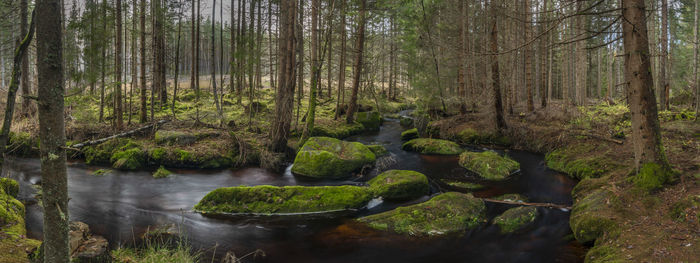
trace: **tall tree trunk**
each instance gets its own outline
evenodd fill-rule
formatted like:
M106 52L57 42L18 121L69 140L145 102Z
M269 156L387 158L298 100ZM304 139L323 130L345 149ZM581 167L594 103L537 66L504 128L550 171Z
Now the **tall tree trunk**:
M695 0L694 17L694 76L695 96L696 122L699 118L700 112L700 80L698 77L698 65L699 61L698 57L699 41L699 32L698 25L700 13L700 0Z
M271 128L271 142L270 149L276 152L280 152L287 149L287 139L289 136L293 105L295 83L294 79L295 71L295 56L294 52L296 43L295 26L296 17L297 13L296 8L296 0L280 0L280 35L278 40L279 44L279 60L280 62L278 82L278 91L276 95L275 113Z
M99 121L101 124L104 120L104 112L105 100L104 102L105 94L106 82L105 78L106 72L106 62L107 64L106 55L106 50L108 47L108 43L103 43L101 47L101 77L100 98ZM102 0L102 34L107 35L107 0Z
M659 125L657 107L653 86L653 81L650 69L649 49L646 22L646 13L644 0L622 0L622 14L623 38L625 53L625 79L628 84L627 93L631 116L632 138L634 146L635 164L638 172L648 180L652 180L663 183L667 180L667 176L670 169L663 150Z
M200 83L199 79L200 59L200 26L200 0L196 0L196 4L195 27L195 33L194 40L195 38L194 53L193 51L194 57L194 73L195 105L196 111L195 122L199 123L199 110L200 90L199 83Z
M494 111L497 131L500 133L506 129L506 123L503 114L503 110L500 86L499 61L498 60L498 32L497 5L496 0L491 0L489 9L491 14L492 23L490 35L490 47L492 55L491 56L491 71L494 106Z
M257 89L262 89L263 85L262 84L262 56L263 54L262 49L262 38L263 34L262 25L261 20L262 22L262 1L258 0L257 9L257 39L255 47L255 63L256 67L255 71L256 81L256 85Z
M137 27L138 19L137 20L138 12L138 5L136 1L132 1L132 21L131 44L131 81L129 97L129 119L128 123L131 124L132 117L133 91L134 89L138 89L138 72L137 70L138 66L137 43L138 35L137 31Z
M62 31L61 0L39 0L36 5L36 14L39 18L36 25L37 45L37 59L43 63L38 63L38 91L39 135L41 142L40 146L43 208L44 212L43 227L44 239L44 263L70 263L68 228L69 215L66 165L64 113L64 93Z
M213 0L212 10L211 33L211 65L212 69L211 76L211 80L214 98L216 108L218 117L221 125L224 121L221 106L219 102L218 95L216 80L216 71L217 73L216 64L216 52L215 48L216 44L216 32L215 28L216 24L216 16L215 18L216 10L216 0Z
M299 43L297 43L296 49L297 61L297 73L296 77L297 85L296 117L295 128L299 123L301 103L304 93L304 33L303 35L304 12L305 0L299 0L298 17L296 23L296 29L297 39L299 39Z
M524 50L525 62L526 87L527 97L527 111L530 112L534 111L533 92L533 65L532 61L533 57L532 52L533 48L529 45L526 45ZM525 36L524 41L530 41L531 35L531 25L530 21L532 17L530 11L529 0L524 0L525 24L524 23L525 31Z
M236 31L237 33L236 26L236 19L234 11L234 0L231 0L230 7L231 21L230 36L231 34L230 48L229 71L229 85L230 85L229 89L231 93L234 93L235 87L235 73L236 71L234 66L236 63Z
M24 97L22 101L22 108L21 112L23 117L30 117L33 111L32 108L32 100L28 97L31 93L29 82L29 69L28 52L23 52L21 64L21 78L20 82L22 93ZM27 0L20 0L20 34L22 37L26 36L28 29L28 7Z
M174 80L173 95L171 109L172 114L174 119L176 119L176 110L175 106L177 98L177 94L179 86L179 74L180 52L181 31L182 25L182 10L181 6L178 15L178 23L176 47L175 53L174 72Z
M668 4L668 0L661 0L661 10L662 14L661 23L662 25L660 41L661 47L660 62L659 79L660 77L658 90L659 98L660 110L662 111L666 110L666 90L669 84L668 81L667 65L668 67Z
M332 15L334 11L333 9L334 3L330 5L330 9L328 10L327 23L327 28L328 32L325 34L328 36L327 43L327 56L328 54L327 61L327 96L330 100L332 97L332 62L333 54L332 50L333 46L332 42L333 38L333 17ZM333 3L335 0L332 0ZM382 84L383 86L383 81Z
M584 34L585 30L585 23L586 16L581 15L576 18L577 19L576 34L579 41L576 42L576 53L575 57L576 61L576 71L575 75L576 79L576 94L575 96L577 105L585 106L587 80L588 62L586 47L586 43ZM577 5L577 9L580 13L584 8L583 4L587 1L578 0Z
M547 43L548 37L550 33L546 31L549 25L547 22L548 18L545 14L548 12L547 8L547 4L548 0L544 0L543 5L540 16L540 20L546 21L539 24L541 39L539 40L540 44L540 72L541 70L540 78L540 98L541 108L546 108L547 104L547 95L546 91L548 71L547 72L548 53L551 53L547 48Z
M341 46L339 63L338 72L338 86L336 106L334 119L336 120L340 117L341 97L341 93L344 93L345 87L345 77L346 65L345 66L346 51L346 0L340 0L341 4L341 21L340 30L341 40L340 38Z
M312 134L314 126L317 91L320 85L319 80L320 71L319 60L319 32L318 34L319 28L318 22L319 18L320 0L312 0L311 17L311 83L309 97L309 103L306 121L306 126L301 139L305 139Z
M147 101L146 94L147 90L146 81L146 41L146 29L145 25L146 15L146 0L140 0L140 40L140 80L140 118L141 123L147 123Z
M255 113L255 110L252 104L254 100L254 95L255 85L254 80L255 74L254 69L256 58L255 46L254 42L255 38L254 24L255 20L255 8L256 0L251 0L250 5L249 16L249 31L247 35L246 34L248 53L247 61L248 83L249 87L248 98L249 103L248 120L248 125L250 128L252 121L252 117Z
M359 18L357 34L356 47L357 51L354 68L354 74L352 87L352 91L349 104L346 118L346 122L350 124L354 122L354 114L357 108L357 99L360 81L362 70L362 65L365 37L366 15L366 0L361 0L360 3Z
M121 12L122 4L121 0L115 0L115 8L116 28L115 33L116 37L115 48L115 79L117 84L114 89L114 114L116 119L115 124L115 129L120 131L123 127L122 95L121 86L122 88L122 34L121 36L122 28L122 19Z

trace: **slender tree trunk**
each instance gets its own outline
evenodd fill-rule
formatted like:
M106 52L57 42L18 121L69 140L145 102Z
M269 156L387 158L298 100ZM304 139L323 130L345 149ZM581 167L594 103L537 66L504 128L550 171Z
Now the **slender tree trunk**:
M365 37L366 15L366 0L361 0L360 3L359 17L357 39L356 45L357 51L354 68L354 75L353 79L352 92L349 104L346 118L346 122L350 124L354 122L354 114L357 108L357 98L360 81L360 77L362 72L362 65Z
M138 70L137 41L138 37L137 28L138 5L136 1L132 1L132 21L131 44L131 81L129 97L129 112L128 123L131 124L133 111L132 112L133 100L133 93L134 89L138 89Z
M547 4L548 0L543 0L543 7L540 16L540 20L545 20L539 26L541 35L540 44L540 72L541 70L540 79L540 103L541 108L546 108L547 104L546 88L547 86L547 71L548 53L551 53L547 48L547 42L549 34L544 31L548 29L548 23L546 22L549 18L545 15L547 11Z
M328 9L329 14L327 17L327 30L330 31L325 34L328 36L327 43L327 56L328 54L327 61L327 96L330 100L332 97L332 76L333 54L332 50L333 46L333 17L332 15L334 11L331 6L329 10ZM336 0L332 0L333 3ZM332 6L335 4L330 4ZM382 82L382 86L383 84L385 82Z
M303 35L304 12L305 0L299 0L298 16L296 24L296 30L297 38L300 42L296 45L297 65L297 70L298 72L296 77L297 85L297 94L296 117L295 128L299 123L301 104L302 99L304 95L304 33Z
M610 48L609 56L608 61L609 59L608 76L608 87L605 94L606 100L611 100L612 98L612 94L613 90L616 85L615 77L614 73L615 55L613 48Z
M23 51L23 53L21 64L21 78L20 82L22 93L25 96L22 101L22 116L26 118L32 116L32 100L28 97L31 93L29 79L29 66L28 53ZM20 0L20 34L23 38L26 36L28 29L28 7L27 0Z
M62 45L62 17L60 12L62 8L60 0L39 0L36 5L36 13L39 18L36 25L37 45L37 59L43 63L38 63L38 92L39 134L41 142L40 148L44 219L43 218L44 248L44 263L70 263L68 228L69 215L66 165L64 111L64 89Z
M194 53L193 51L194 57L194 67L195 99L195 103L196 113L195 122L199 123L199 109L200 91L199 82L200 84L199 78L200 60L199 56L200 46L200 14L201 16L200 9L200 0L196 0L196 4L195 27L195 33L194 40L195 38Z
M632 138L634 146L635 162L638 171L646 171L650 177L663 177L670 169L663 150L655 95L653 89L653 81L650 69L649 49L646 24L646 13L644 0L622 0L622 20L625 55L625 77L627 84L627 94L630 108L632 128ZM662 173L649 171L654 165L663 167Z
M276 89L275 80L275 66L273 46L272 21L273 14L272 9L272 1L268 1L268 19L267 23L268 37L269 59L268 63L269 65L269 82L272 89Z
M586 90L587 82L588 60L587 52L585 47L586 43L584 34L585 30L586 16L577 16L576 34L580 40L576 42L576 53L575 57L576 63L576 71L575 75L576 79L576 94L575 96L577 105L585 106ZM578 0L577 5L577 10L582 11L584 7L583 5L585 1L581 0Z
M601 93L602 89L602 73L603 75L602 66L602 49L598 49L597 52L597 71L598 69L597 76L597 84L595 98L600 98Z
M231 38L230 46L229 73L229 86L230 84L229 90L233 95L235 88L235 75L236 71L234 66L236 63L236 31L237 33L236 26L236 22L234 10L234 0L231 0L230 4L231 24L230 32Z
M699 32L698 25L700 13L700 0L695 0L694 2L695 6L694 11L694 76L695 96L696 122L699 118L700 112L700 80L698 77L698 65L699 61L698 57L698 51L700 43L699 42Z
M216 71L217 73L216 64L216 52L215 48L216 44L216 32L215 28L216 24L216 16L215 18L216 10L216 0L213 0L212 10L211 33L211 65L212 69L211 76L211 83L213 91L214 99L218 117L221 125L223 122L223 115L220 103L219 103L217 87L216 80Z
M276 96L275 113L271 128L271 143L270 147L272 151L279 152L284 151L287 147L287 139L289 136L293 105L295 83L294 79L295 71L295 55L294 53L296 41L295 29L296 13L296 0L280 0L280 35L278 40L279 44L279 55L280 67L278 81L278 91Z
M174 119L176 119L176 107L175 107L177 99L177 94L179 86L179 74L180 52L181 31L182 25L182 9L181 7L178 13L178 21L177 38L175 54L174 71L174 81L173 94L171 110Z
M116 120L115 125L115 129L119 130L123 129L123 122L122 99L122 57L122 22L121 9L122 7L121 0L115 0L115 8L116 28L115 33L116 37L115 48L115 79L117 83L114 89L114 113Z
M532 49L531 45L527 45L524 50L525 54L525 71L526 79L527 105L527 111L530 112L534 111L533 92L533 71L532 58L533 60ZM532 17L530 13L531 12L529 4L529 0L524 0L524 12L526 13L524 26L525 28L525 36L524 41L530 41L531 35L531 25L530 21Z
M145 23L146 17L146 0L141 0L140 3L140 61L140 83L141 81L140 90L140 122L145 123L148 121L147 116L147 101L146 94L147 90L146 81L146 31Z
M668 84L669 86L668 79L667 69L668 63L668 0L661 0L661 7L662 17L661 22L662 26L660 39L661 45L660 63L659 78L660 78L658 90L659 98L660 110L662 111L666 110L666 91Z
M257 89L262 89L263 85L262 84L262 57L263 53L262 44L262 38L263 34L262 25L261 20L262 22L262 2L258 0L257 9L257 39L255 47L255 65L256 67L255 72L256 80L257 86L256 84Z
M106 50L108 47L108 43L103 43L101 50L101 79L100 98L99 121L101 124L104 120L104 100L106 84L105 82L106 68L106 62L107 64L106 55ZM106 35L107 29L107 12L106 14L107 6L107 1L103 0L102 3L102 33Z
M500 86L499 61L498 60L498 25L496 0L491 0L490 5L492 24L490 35L490 46L492 55L491 64L491 72L494 101L495 122L498 133L503 132L506 128L506 124L503 115L503 110Z
M340 41L341 46L339 63L338 74L338 89L335 113L334 119L337 120L340 116L340 108L342 104L341 101L341 93L344 93L345 87L345 77L346 65L345 66L346 51L346 0L339 0L341 3L341 20L340 31L341 37Z
M257 56L256 55L254 43L255 39L254 23L255 21L255 8L256 0L251 0L250 4L249 17L249 31L247 35L246 34L248 53L247 60L248 83L249 87L248 98L249 103L248 120L248 126L250 127L252 123L252 117L255 113L255 110L252 104L254 100L255 80L254 78L255 76L254 68Z
M306 121L306 126L301 139L307 139L313 131L314 126L317 90L319 89L320 84L318 80L320 75L319 56L319 32L318 34L319 28L318 22L319 18L320 0L312 0L311 17L311 83L309 97L309 103Z

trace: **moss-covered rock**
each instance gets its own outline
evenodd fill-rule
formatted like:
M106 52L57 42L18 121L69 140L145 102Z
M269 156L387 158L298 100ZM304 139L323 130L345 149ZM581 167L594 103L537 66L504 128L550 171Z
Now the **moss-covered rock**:
M512 208L507 210L502 214L496 217L492 223L500 228L501 233L506 234L515 232L526 227L536 220L538 213L537 208L530 206L522 206L520 207Z
M383 156L389 154L388 150L382 145L367 145L367 146L375 155L377 157Z
M207 148L202 151L191 151L176 147L157 147L148 150L148 159L150 163L167 167L182 168L190 168L213 169L226 168L234 166L234 158L232 157L233 153L222 153L212 148Z
M354 135L362 133L366 129L363 125L357 122L353 122L352 124L348 124L344 121L318 121L312 133L312 136L323 137L330 137L334 138L341 139Z
M474 197L470 194L465 194L453 192L448 192L434 197L426 202L414 205L397 208L393 210L378 214L368 216L357 219L358 221L366 224L372 228L385 231L392 231L401 234L417 236L430 236L451 234L463 232L468 229L474 229L485 224L487 220L485 215L486 209L484 202L480 199Z
M459 165L477 174L481 177L488 180L503 180L508 178L513 172L517 171L520 167L519 163L507 157L502 157L497 153L490 151L486 151L482 152L465 152L460 155Z
M0 263L30 262L27 253L38 247L41 242L36 240L26 238L26 233L24 217L25 215L25 208L23 204L15 198L18 187L17 182L11 179L5 178L1 178L5 180L0 180Z
M109 169L99 169L92 172L92 175L97 176L102 176L113 172L113 170Z
M502 201L519 202L526 202L528 201L527 197L523 196L519 194L506 194L499 196L491 198L493 199Z
M427 194L429 194L429 187L428 180L426 176L418 172L406 170L389 170L375 177L368 182L370 190L377 196L380 196L387 200L408 200L417 198Z
M509 137L500 134L487 131L478 131L475 129L470 127L466 127L459 130L451 135L458 142L462 144L483 144L504 146L508 146L512 145L512 141Z
M598 145L581 143L572 145L549 152L545 157L546 164L550 168L567 174L572 177L580 179L591 178L596 178L614 170L621 168L622 165L616 161L614 156L607 155L611 150L603 144Z
M318 178L340 178L349 176L351 173L359 170L366 165L371 165L376 159L375 154L366 146L358 142L349 142L327 137L313 137L308 139L297 154L292 169L293 173L304 176Z
M357 112L356 115L356 121L363 125L364 126L366 130L373 131L378 131L380 128L382 120L381 117L380 113L377 111L372 111L368 112Z
M173 173L165 168L166 167L161 166L151 175L155 178L165 178L171 175Z
M117 169L128 170L136 170L145 167L146 161L146 153L142 149L138 148L131 148L124 150L115 152L110 159L112 163L112 167Z
M373 197L371 192L367 187L351 186L322 186L318 187L298 186L288 186L280 187L263 185L251 187L245 186L219 188L209 193L195 206L195 210L204 214L216 215L235 214L246 214L250 213L259 214L300 213L322 212L355 209L363 208Z
M115 168L124 169L135 169L142 168L145 164L145 154L141 149L141 145L131 140L122 138L110 140L101 144L91 146L87 146L82 149L85 156L86 163L92 165L111 165Z
M672 178L673 174L670 168L665 168L659 164L653 163L647 163L643 164L637 175L633 179L634 185L644 190L649 191L656 190L662 188L665 183L669 182Z
M686 221L696 221L700 220L700 195L690 195L673 204L671 208L670 215L672 219L683 222Z
M0 189L1 189L8 195L12 197L16 198L19 192L19 183L16 181L12 179L8 178L0 178Z
M178 131L158 130L155 134L155 143L163 145L190 145L196 142L196 135L192 134L186 132Z
M404 127L412 127L414 123L414 122L413 118L406 116L401 116L400 119L400 125Z
M483 189L484 187L483 185L469 182L454 180L442 179L441 181L446 184L450 186L469 190L473 191Z
M416 138L418 139L413 139L403 144L402 147L405 150L418 152L422 154L439 155L457 155L463 152L462 148L458 144L451 141L439 139L423 138Z
M597 245L588 250L585 256L585 262L590 263L618 263L629 262L629 260L625 258L622 254L620 249L611 246L606 244L607 245Z
M419 136L417 128L412 128L401 133L401 139L405 141L406 141L418 138Z
M577 200L572 208L570 219L570 226L576 239L582 243L587 243L593 241L604 234L615 234L619 227L611 213L612 205L618 201L614 194L610 191L605 189L598 189L586 195L579 200Z

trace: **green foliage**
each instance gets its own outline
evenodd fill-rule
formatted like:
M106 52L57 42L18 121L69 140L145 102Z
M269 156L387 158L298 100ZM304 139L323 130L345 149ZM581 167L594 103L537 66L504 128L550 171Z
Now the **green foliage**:
M457 144L453 142L446 140L439 139L421 138L416 138L418 139L413 139L403 144L402 147L405 150L418 152L422 154L439 155L457 155L463 152L463 149Z
M663 185L671 180L673 176L673 172L669 169L655 163L647 163L643 164L637 175L632 179L635 185L639 188L647 191L651 191L659 189L663 187Z
M171 175L173 173L171 172L163 167L164 166L161 166L151 175L155 178L165 178Z
M35 157L39 155L39 149L40 143L38 137L26 132L9 132L9 138L7 148L7 153L17 156L24 157Z
M322 186L318 187L298 186L288 186L280 187L263 185L251 187L244 186L221 188L215 190L206 195L195 207L197 211L206 214L228 214L247 213L264 214L287 213L299 213L322 212L362 208L371 200L372 194L367 187L349 186Z
M449 192L438 195L423 203L401 207L382 213L368 216L357 219L360 222L365 223L372 228L385 231L392 231L401 234L416 236L431 236L461 233L468 229L474 229L486 223L486 208L484 203L481 199L475 198L470 194L465 194L453 192Z
M110 169L99 169L95 171L91 174L97 176L101 176L114 172Z
M122 247L110 252L114 262L123 263L141 262L148 263L186 263L199 262L200 255L198 253L192 254L192 248L183 241L182 240L176 243L178 244L174 247L164 244L149 242L141 248L126 248Z
M8 178L0 178L0 187L4 192L6 194L12 197L16 198L19 192L19 183L16 181L12 179Z
M15 237L17 237L25 234L24 221L25 208L23 204L15 198L12 194L16 194L18 187L15 180L3 178L2 184L0 188L0 233L9 235Z
M461 166L477 174L481 177L488 180L506 180L513 172L517 171L520 167L519 163L507 157L502 157L495 152L489 151L482 152L465 152L461 154L459 162Z
M407 200L414 199L429 193L429 187L428 180L426 176L418 172L406 170L389 170L368 181L370 190L377 196L380 196L387 200Z
M512 208L507 210L502 214L493 219L494 225L498 226L503 234L512 233L516 231L525 227L535 221L538 215L537 207L527 206L522 206L520 207Z
M340 178L349 176L351 173L360 170L363 166L373 164L376 159L376 155L366 146L357 142L349 142L327 137L312 137L307 141L296 155L292 169L292 172L299 175L318 178Z
M620 253L620 249L607 245L600 244L593 247L586 253L585 262L596 263L619 263L628 262L628 260L624 258Z

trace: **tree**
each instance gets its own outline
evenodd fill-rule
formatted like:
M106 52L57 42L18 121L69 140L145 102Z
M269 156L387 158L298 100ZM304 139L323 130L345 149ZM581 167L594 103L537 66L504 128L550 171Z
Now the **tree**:
M534 111L533 92L533 68L532 64L533 54L532 48L529 44L524 47L525 59L525 65L526 83L525 83L527 94L527 111L530 112ZM525 25L524 23L525 31L525 36L524 40L528 42L531 37L531 25L530 21L532 17L530 13L531 10L529 4L529 0L523 0L525 16Z
M356 45L357 51L354 68L354 74L352 87L352 91L347 113L346 120L347 123L350 124L354 122L354 114L357 108L357 104L359 84L362 71L362 63L364 47L365 36L366 18L366 0L361 0L360 2L359 19L357 33Z
M296 47L295 23L296 19L296 0L280 0L280 35L278 39L279 46L278 50L280 64L278 74L278 90L276 97L275 113L270 132L271 141L270 150L277 152L281 152L287 148L287 139L289 135L293 106L295 82L294 76L295 72L295 56L294 51Z
M21 72L22 72L20 81L21 89L23 96L22 104L22 108L21 112L24 117L29 117L32 113L32 101L29 96L31 95L29 83L29 69L28 52L22 52L21 68ZM27 21L28 19L28 7L27 0L20 0L20 36L24 37L27 35L28 29Z
M211 83L212 83L214 99L218 116L221 124L223 121L223 115L220 103L219 104L216 82L216 56L215 58L216 32L215 28L216 18L215 16L216 12L216 0L214 0L212 8L211 35L211 60L212 72Z
M318 23L320 4L320 0L312 0L311 23L311 84L309 96L309 104L307 113L306 124L302 137L302 141L309 137L313 131L315 118L316 103L316 99L319 88L320 69L318 49L319 45L319 37L318 33L319 29Z
M624 59L625 78L627 83L627 94L631 117L632 142L634 146L635 164L638 174L635 180L636 185L646 188L656 188L670 179L670 167L664 153L661 137L656 100L653 87L646 21L646 10L644 0L622 0L622 14L623 40L625 52Z
M38 18L36 25L37 45L37 59L43 63L38 63L38 91L39 135L41 142L40 148L44 217L43 223L44 243L44 263L70 263L68 228L68 200L65 145L64 105L62 33L61 0L38 0L36 6L36 14Z
M496 0L491 0L489 8L491 15L491 26L489 42L490 42L491 60L491 71L493 95L494 104L495 122L497 130L500 133L506 129L506 124L503 115L503 110L500 86L500 80L498 54L499 53L498 44L498 17Z
M346 43L346 0L339 0L341 5L341 23L340 28L341 40L340 38L341 46L339 63L338 72L338 89L335 113L334 119L337 120L340 116L341 96L341 92L344 96L345 88L345 71Z
M660 111L666 110L666 93L669 85L667 69L669 52L668 49L668 0L661 0L662 24L661 34L660 41L661 46L659 78L660 78L658 90L659 97Z
M147 90L146 81L146 42L146 26L145 28L146 0L140 0L140 14L139 12L140 20L140 60L141 64L140 69L140 106L140 122L144 123L148 121L147 116L147 103L146 94Z
M122 7L121 0L115 0L115 10L116 28L115 33L116 37L115 48L115 76L116 84L114 88L114 113L116 121L115 120L114 126L116 130L121 130L123 127L122 93L121 90L122 84L121 80L122 74L122 24L121 9Z
M700 14L700 0L695 0L694 3L695 4L694 11L694 61L694 77L693 77L695 89L695 98L696 122L699 118L700 112L700 79L698 79L698 67L699 59L698 61L699 37L698 21Z

